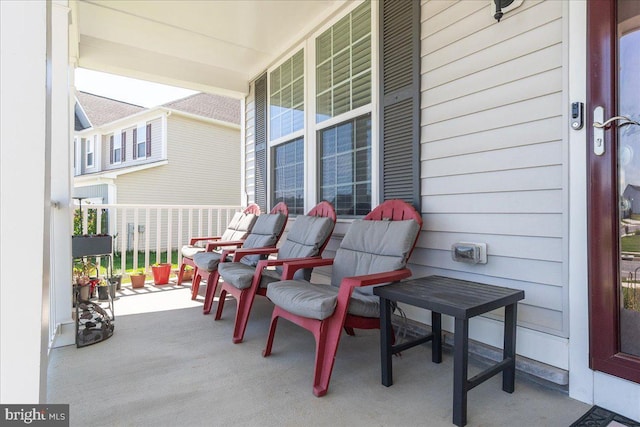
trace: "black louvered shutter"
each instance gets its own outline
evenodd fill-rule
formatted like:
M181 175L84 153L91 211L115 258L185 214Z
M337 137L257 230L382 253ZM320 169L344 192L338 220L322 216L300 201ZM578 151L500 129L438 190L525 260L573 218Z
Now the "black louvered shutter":
M113 164L114 162L114 137L112 134L109 138L110 142L110 164Z
M146 127L146 156L149 157L151 156L151 124L147 124Z
M379 3L380 11L380 38L381 53L380 68L382 101L380 115L381 119L380 138L382 151L381 174L381 200L402 199L420 209L419 150L419 112L420 90L419 56L420 48L420 1L410 1L384 0Z
M134 128L133 131L133 138L132 149L133 147L132 154L132 159L137 159L137 128Z
M267 93L267 74L265 73L255 81L255 201L260 207L263 212L267 212L267 196L266 192L267 186Z
M121 137L121 160L122 162L126 161L126 131L123 131Z

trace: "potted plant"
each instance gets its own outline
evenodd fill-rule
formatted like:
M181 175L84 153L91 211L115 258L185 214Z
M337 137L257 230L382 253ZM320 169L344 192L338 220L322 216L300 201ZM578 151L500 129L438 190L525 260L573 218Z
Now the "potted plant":
M74 263L72 276L73 278L73 285L79 288L79 300L89 300L91 296L91 287L92 283L91 274L95 268L94 264L87 260L81 259L76 259Z
M144 287L146 276L146 275L143 269L140 269L134 273L130 273L131 284L132 282L132 288L140 288Z
M163 285L168 283L171 270L171 263L162 263L158 264L155 264L151 266L154 279L154 285Z
M183 273L182 281L192 281L194 272L194 268L193 267L189 265L185 265L185 267ZM177 276L179 276L180 270L181 269L176 269L172 272Z
M97 285L98 293L98 299L102 301L108 300L110 292L109 293L110 286L108 282L104 279L99 279L99 281Z

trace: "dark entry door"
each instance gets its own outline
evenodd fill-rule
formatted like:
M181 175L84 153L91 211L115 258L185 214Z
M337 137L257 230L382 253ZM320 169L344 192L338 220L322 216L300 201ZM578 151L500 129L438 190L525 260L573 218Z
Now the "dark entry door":
M589 172L588 195L590 342L590 368L640 383L640 123L640 15L640 0L591 0L587 3L588 13L588 97L585 112L587 120Z

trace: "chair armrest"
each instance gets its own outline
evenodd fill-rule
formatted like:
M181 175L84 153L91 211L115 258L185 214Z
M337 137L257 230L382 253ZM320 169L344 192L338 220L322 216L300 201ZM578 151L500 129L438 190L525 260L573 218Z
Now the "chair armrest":
M198 237L190 238L189 245L193 245L197 242L202 241L211 241L220 240L221 238L221 236L211 236L209 237Z
M218 241L210 243L207 244L206 249L207 253L212 251L216 248L227 246L234 246L239 247L245 242L242 240L239 240L235 241Z
M266 255L273 254L277 253L279 249L274 247L266 247L264 248L243 248L234 250L230 250L229 253L233 253L233 262L237 262L245 256L250 255Z
M359 276L345 277L342 281L340 287L351 288L375 285L385 283L398 281L410 277L412 274L411 270L405 268L405 269Z
M283 267L282 280L290 280L294 277L295 272L301 269L332 265L334 260L330 258L306 258L304 259L297 259L293 261L284 262Z

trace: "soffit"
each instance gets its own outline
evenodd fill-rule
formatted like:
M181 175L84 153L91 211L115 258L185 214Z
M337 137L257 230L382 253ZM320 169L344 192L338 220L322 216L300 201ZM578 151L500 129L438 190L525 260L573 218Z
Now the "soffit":
M344 4L345 0L307 0L303 1L277 0L210 1L194 0L133 1L115 0L80 0L71 7L77 17L78 66L208 92L238 95L248 92L248 82L262 71L280 55L316 27Z

